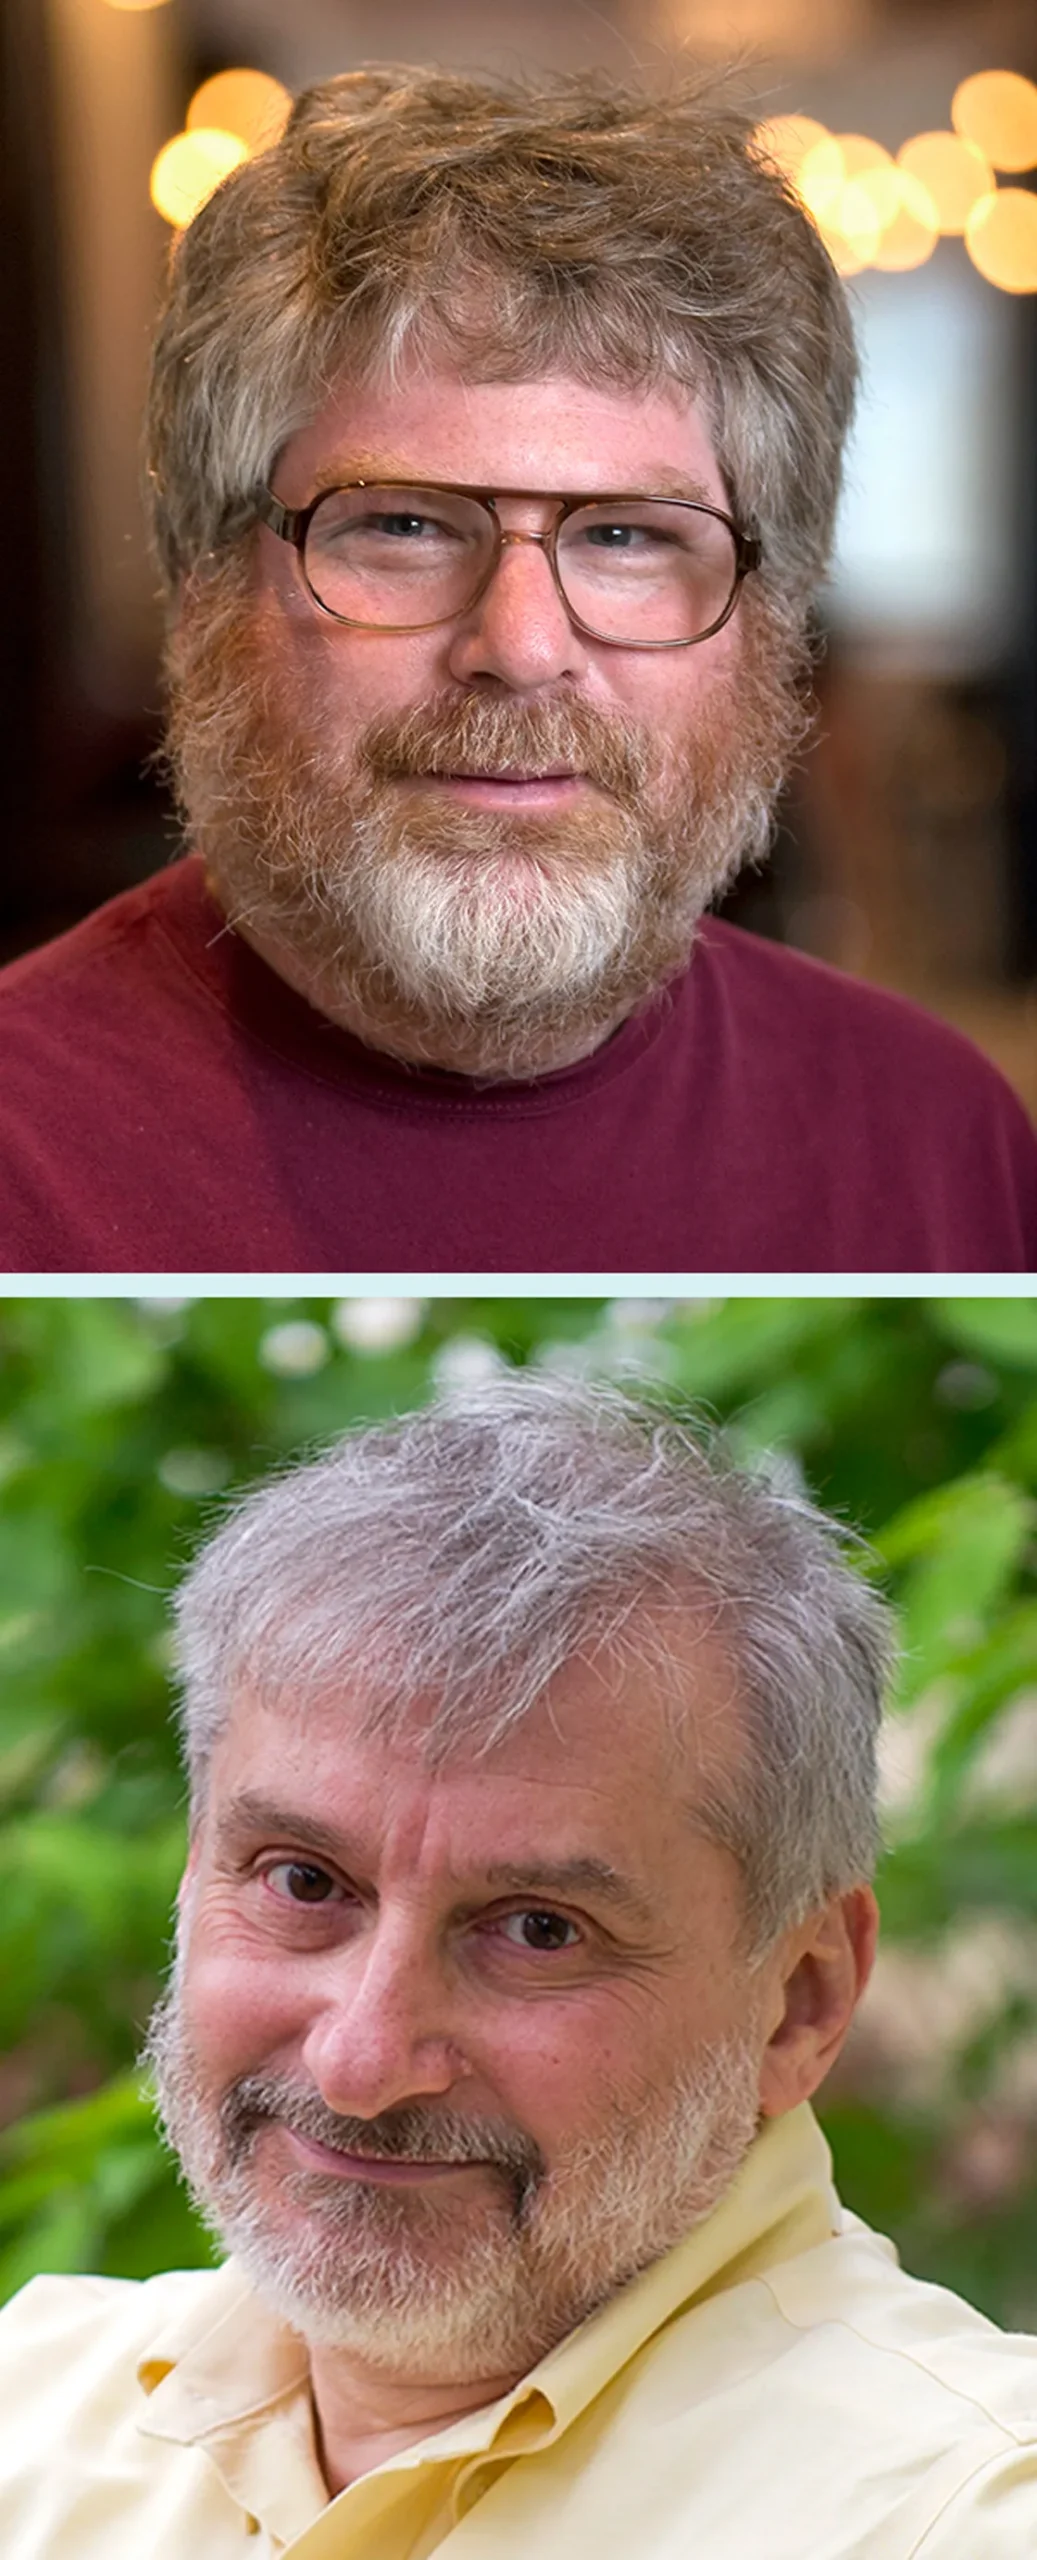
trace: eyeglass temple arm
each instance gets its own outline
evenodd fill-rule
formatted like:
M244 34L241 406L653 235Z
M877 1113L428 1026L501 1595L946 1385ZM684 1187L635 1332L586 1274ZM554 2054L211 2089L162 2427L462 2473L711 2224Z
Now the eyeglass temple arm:
M255 502L256 513L274 534L291 543L296 543L305 510L293 510L286 507L268 490L262 489L256 493Z

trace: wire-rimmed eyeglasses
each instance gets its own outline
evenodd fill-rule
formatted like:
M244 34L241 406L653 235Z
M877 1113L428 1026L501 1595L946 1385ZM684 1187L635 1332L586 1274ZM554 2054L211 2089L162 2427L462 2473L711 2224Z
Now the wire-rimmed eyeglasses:
M618 493L588 499L585 494L551 498L558 512L547 533L506 532L496 511L499 497L532 497L540 493L491 491L466 485L359 480L321 491L303 509L289 509L265 487L254 498L256 516L297 551L304 582L316 606L334 620L359 628L404 633L433 629L467 613L489 588L506 545L530 542L543 548L564 607L577 630L609 645L646 649L681 648L711 638L733 613L742 579L761 564L762 544L721 509L697 500Z

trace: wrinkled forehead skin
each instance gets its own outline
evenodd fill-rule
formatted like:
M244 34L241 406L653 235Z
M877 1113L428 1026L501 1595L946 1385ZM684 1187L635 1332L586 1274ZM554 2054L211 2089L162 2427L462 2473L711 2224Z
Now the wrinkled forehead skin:
M263 1828L278 1807L294 1817L284 1838L363 1869L357 1880L438 1900L457 1878L473 1882L496 1862L587 1861L614 1872L643 1904L638 1919L658 1931L708 1920L732 1948L743 1938L744 1906L738 1861L713 1835L701 1811L720 1784L736 1781L740 1742L728 1668L714 1642L687 1637L683 1647L682 1685L691 1693L686 1739L673 1735L651 1670L629 1659L567 1662L526 1717L488 1749L461 1739L442 1756L428 1751L437 1702L417 1698L386 1733L347 1675L308 1702L243 1679L214 1752L206 1800L195 1824L190 1873L208 1866L232 1811L243 1808Z
M493 1732L497 1699L487 1683L481 1714L466 1731L447 1694L411 1694L397 1675L378 1679L370 1654L364 1670L348 1658L312 1685L286 1680L275 1655L237 1666L222 1732L193 1796L192 1835L198 1835L229 1796L252 1783L259 1736L274 1772L292 1767L320 1812L322 1790L314 1788L310 1765L315 1736L319 1736L325 1774L349 1791L352 1773L365 1769L380 1789L402 1771L420 1789L444 1786L492 1809L495 1787L518 1772L570 1805L582 1792L608 1806L610 1823L650 1842L675 1823L682 1860L698 1841L716 1841L716 1808L738 1792L746 1745L734 1661L714 1605L689 1597L680 1607L634 1610L619 1642L586 1648L569 1657L510 1730Z

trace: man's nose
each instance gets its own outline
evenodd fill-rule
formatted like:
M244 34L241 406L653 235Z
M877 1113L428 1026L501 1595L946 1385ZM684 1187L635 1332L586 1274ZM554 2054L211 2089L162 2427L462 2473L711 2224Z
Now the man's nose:
M330 1964L324 1996L312 2018L303 2045L303 2058L313 2083L326 2105L337 2113L372 2118L418 2097L443 2095L472 2068L457 2043L453 1996L434 1959L417 1951L412 1936L377 1929L363 1941L338 1951Z
M541 536L517 532L504 532L500 557L489 585L455 629L449 651L450 670L458 681L471 683L481 677L492 676L513 691L534 690L585 673L588 654L582 637L571 622Z

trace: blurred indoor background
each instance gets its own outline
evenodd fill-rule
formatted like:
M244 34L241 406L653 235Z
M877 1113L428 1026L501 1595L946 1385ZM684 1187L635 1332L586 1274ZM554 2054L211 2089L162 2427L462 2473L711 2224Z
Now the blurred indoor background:
M175 847L171 816L146 762L158 739L158 607L138 495L140 417L150 329L175 226L280 108L279 92L375 58L514 68L590 62L656 81L670 60L744 59L748 92L850 281L865 356L866 390L850 457L834 578L824 598L821 738L789 793L772 871L735 892L737 920L917 997L973 1033L1037 1110L1037 523L1032 465L1037 433L1037 32L1029 0L612 0L160 0L5 0L0 160L10 258L0 449L6 502L1 765L7 859L0 885L0 955L30 946L160 865ZM206 85L228 70L265 73L266 83Z

